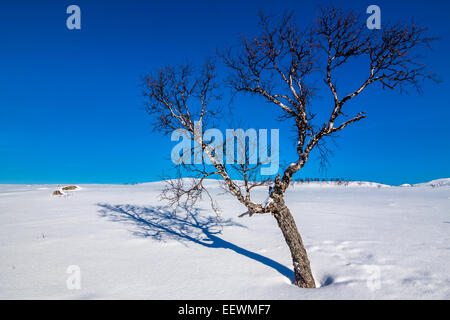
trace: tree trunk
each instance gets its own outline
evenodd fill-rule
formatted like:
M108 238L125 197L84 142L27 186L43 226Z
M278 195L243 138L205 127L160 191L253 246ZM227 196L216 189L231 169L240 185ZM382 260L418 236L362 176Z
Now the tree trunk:
M274 215L282 232L286 242L290 250L293 262L295 277L295 284L302 288L315 288L315 282L312 274L309 260L300 235L297 228L295 221L286 205L285 206L284 201L281 203L277 203L273 212Z

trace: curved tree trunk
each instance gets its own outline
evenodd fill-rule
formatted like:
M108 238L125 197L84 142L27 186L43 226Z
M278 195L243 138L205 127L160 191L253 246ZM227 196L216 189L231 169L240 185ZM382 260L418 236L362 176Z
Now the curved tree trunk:
M300 235L297 228L295 221L286 205L284 203L277 203L273 212L274 215L282 232L286 242L290 250L293 262L295 277L295 284L302 288L315 288L315 282L312 274L309 260Z

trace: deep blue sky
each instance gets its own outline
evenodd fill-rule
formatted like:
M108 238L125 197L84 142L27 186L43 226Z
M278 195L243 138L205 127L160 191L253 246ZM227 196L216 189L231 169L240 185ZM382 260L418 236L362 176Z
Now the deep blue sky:
M272 13L282 12L286 9L294 9L299 24L310 22L319 4L330 3L326 1L141 1L107 0L38 1L4 0L0 2L0 183L126 183L158 180L161 172L169 166L170 151L174 144L168 137L153 133L150 120L142 108L143 102L138 84L141 76L166 64L178 64L186 61L199 62L216 48L236 43L240 34L253 34L257 31L256 16L259 9ZM382 22L414 19L430 27L432 34L442 37L427 60L430 71L438 73L443 80L442 84L427 83L421 96L413 92L406 96L374 88L362 95L355 106L367 112L369 118L345 130L339 138L326 173L320 173L314 156L298 177L343 177L349 179L368 180L393 184L414 183L450 176L450 134L448 128L450 99L449 70L450 5L448 1L378 1L339 1L335 4L364 14L368 5L377 3L382 9ZM289 129L273 121L269 111L251 99L237 100L237 111L245 109L244 120L255 128L280 128L282 158L293 161ZM80 5L82 13L82 30L71 31L66 28L66 7L71 4ZM349 71L341 81L353 78ZM252 110L257 110L255 118L248 117ZM317 103L327 107L325 100Z

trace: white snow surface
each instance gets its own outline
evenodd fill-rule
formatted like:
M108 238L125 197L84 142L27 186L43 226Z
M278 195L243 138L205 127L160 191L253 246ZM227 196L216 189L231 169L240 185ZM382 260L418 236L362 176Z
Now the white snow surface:
M381 187L377 184L355 183L345 186L320 183L294 184L287 193L286 201L297 223L310 258L318 289L301 289L292 284L292 264L289 251L274 218L269 214L238 217L246 209L230 195L223 195L216 181L207 182L222 208L220 224L205 198L191 214L180 209L175 215L159 197L162 186L161 182L132 185L81 185L81 189L62 196L52 196L57 185L0 185L0 299L7 299L450 299L450 180L446 179L436 188L429 183L406 187ZM66 272L70 265L79 266L81 271L81 289L69 290L65 281L72 275ZM255 200L263 201L267 196L267 188L262 187L256 190Z

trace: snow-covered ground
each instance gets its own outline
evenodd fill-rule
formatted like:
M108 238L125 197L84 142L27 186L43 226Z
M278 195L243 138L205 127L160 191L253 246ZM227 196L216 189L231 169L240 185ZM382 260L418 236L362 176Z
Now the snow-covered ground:
M230 195L219 195L218 200L223 210L221 222L217 222L206 201L191 213L180 211L175 215L158 199L162 183L131 185L84 185L64 196L53 196L56 185L0 185L0 299L116 299L398 299L450 299L450 184L448 180L408 187L391 187L377 184L353 183L346 187L321 183L297 184L287 192L287 202L296 220L309 254L318 289L300 289L291 284L292 276L290 254L273 217L269 215L238 218L245 210ZM79 266L81 273L81 290L69 290L65 281L73 274L66 273L70 265ZM268 195L262 187L255 195L262 200ZM211 188L219 193L216 181L209 181Z

